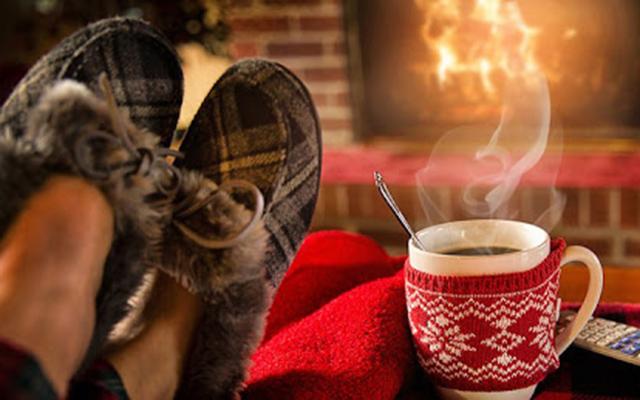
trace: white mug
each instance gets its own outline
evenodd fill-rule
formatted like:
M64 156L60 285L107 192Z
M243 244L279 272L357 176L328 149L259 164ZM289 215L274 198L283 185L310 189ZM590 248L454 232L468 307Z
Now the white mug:
M422 313L429 312L425 304L419 304L430 295L440 301L446 301L449 295L458 299L467 297L472 300L474 293L458 293L454 295L443 293L434 293L434 286L421 287L425 280L431 279L436 281L441 277L452 277L475 280L488 276L516 276L520 273L525 274L538 266L550 255L551 240L547 232L537 226L522 222L505 220L467 220L447 223L426 228L416 234L425 247L423 251L410 239L407 270L417 274L422 274L418 284L407 277L407 303L414 341L417 342L421 326L416 327L410 313ZM589 286L584 300L575 318L563 332L555 337L554 350L558 356L567 349L587 322L597 306L602 289L602 270L599 260L593 252L581 246L568 246L561 255L560 267L568 263L577 262L584 264L589 272ZM446 399L476 399L496 400L529 399L533 394L537 384L501 391L464 390L435 384L442 397ZM480 247L498 247L516 249L512 252L493 255L459 255L445 254L464 248L477 248ZM426 321L431 317L419 315L419 321ZM558 319L554 309L553 324ZM558 271L556 279L560 279Z

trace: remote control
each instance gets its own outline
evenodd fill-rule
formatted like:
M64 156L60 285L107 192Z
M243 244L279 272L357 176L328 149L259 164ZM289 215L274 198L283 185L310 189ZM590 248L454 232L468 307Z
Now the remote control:
M591 318L578 335L573 344L581 348L606 356L638 366L640 366L640 328L613 321L600 318ZM562 332L565 328L573 319L576 313L573 311L562 311L560 315L559 319L556 325L556 333Z

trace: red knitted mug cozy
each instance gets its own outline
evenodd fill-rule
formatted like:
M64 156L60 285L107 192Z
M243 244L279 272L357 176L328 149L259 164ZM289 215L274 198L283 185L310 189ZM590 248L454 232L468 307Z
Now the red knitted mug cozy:
M566 243L562 238L551 241L551 252L542 263L528 271L496 275L472 276L438 276L425 273L412 268L408 259L405 265L405 284L409 322L417 351L419 362L433 382L442 387L472 391L503 391L523 388L539 383L548 373L559 367L559 359L554 346L554 332L557 314L560 262Z

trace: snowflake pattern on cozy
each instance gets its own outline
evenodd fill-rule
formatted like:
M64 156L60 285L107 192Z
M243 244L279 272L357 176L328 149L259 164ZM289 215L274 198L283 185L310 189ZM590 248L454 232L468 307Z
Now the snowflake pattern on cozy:
M498 391L522 388L536 384L559 366L559 360L554 344L554 334L557 311L560 270L559 264L566 243L560 239L552 242L551 253L540 265L526 272L490 276L468 277L446 277L430 275L414 269L407 263L405 269L406 279L405 284L409 322L420 363L434 382L441 386L464 390Z

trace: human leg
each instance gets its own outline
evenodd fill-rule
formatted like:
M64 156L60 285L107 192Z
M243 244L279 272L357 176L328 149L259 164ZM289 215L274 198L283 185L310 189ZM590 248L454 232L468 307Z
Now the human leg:
M100 191L80 178L57 176L47 182L43 188L30 199L2 240L0 254L0 338L27 350L34 355L59 395L66 393L67 383L78 367L89 344L95 323L95 299L102 277L102 268L111 244L113 232L113 215L109 205Z
M173 399L179 384L184 367L192 342L192 338L202 312L203 306L199 298L189 293L174 280L165 274L158 274L145 314L146 324L140 333L131 341L115 349L106 356L106 360L117 370L130 399Z

